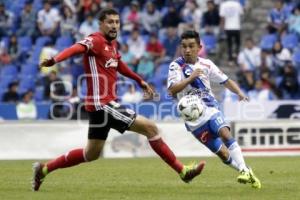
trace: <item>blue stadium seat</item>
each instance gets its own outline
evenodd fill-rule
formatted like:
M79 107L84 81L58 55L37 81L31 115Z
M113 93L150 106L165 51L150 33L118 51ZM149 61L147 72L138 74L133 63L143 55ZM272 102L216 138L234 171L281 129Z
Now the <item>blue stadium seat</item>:
M212 53L216 53L217 44L217 40L215 36L212 34L206 34L201 37L201 38L205 46L205 48L207 52L207 53L212 54Z
M146 44L148 43L150 38L149 35L145 34L142 34L141 37Z
M5 48L8 48L9 44L9 37L2 37L1 42L2 43L3 42Z
M20 82L18 92L19 94L23 94L23 93L28 91L29 90L34 90L35 88L35 78L31 76L21 76L20 78Z
M266 50L270 51L273 47L273 46L275 43L277 39L277 36L274 34L265 34L267 35L263 35L260 42L260 46L262 50Z
M73 43L73 39L71 37L67 36L60 36L62 37L58 37L55 44L56 49L60 51L72 45Z
M36 102L40 102L44 100L44 87L37 87L35 88L34 99Z
M165 63L167 64L164 63L164 64L159 65L155 73L154 79L155 78L167 78L169 70L169 64Z
M130 35L123 34L121 37L121 41L124 45L126 43L127 45L127 40L129 39Z
M34 0L32 6L33 4L33 9L36 11L38 11L42 9L43 7L43 1L41 0Z
M12 65L5 65L2 69L0 75L0 77L9 76L7 75L16 76L18 73L18 71L16 66Z
M20 0L16 1L10 1L10 3L8 9L13 13L15 17L14 18L16 19L21 15L23 7L24 7L25 3L25 1L23 0Z
M283 35L281 42L284 48L289 48L287 49L294 50L297 46L299 41L297 35L295 34L288 34L284 36Z
M6 91L8 88L9 84L15 81L17 81L17 77L13 75L7 75L5 76L1 76L0 79L0 91Z
M32 46L32 41L30 37L28 36L21 36L23 37L19 37L18 40L18 44L19 48L21 51L22 52L27 52L31 50Z
M21 70L20 75L23 76L29 76L27 75L35 77L37 75L38 71L38 65L34 63L27 63L21 66Z
M40 56L41 51L43 47L41 46L37 46L39 47L35 47L33 51L29 60L31 63L39 64Z
M35 47L41 47L45 46L46 43L51 41L51 38L47 36L40 36L42 37L38 37L35 44Z
M300 49L296 49L298 50L295 50L294 54L292 55L292 59L295 64L296 65L300 65Z

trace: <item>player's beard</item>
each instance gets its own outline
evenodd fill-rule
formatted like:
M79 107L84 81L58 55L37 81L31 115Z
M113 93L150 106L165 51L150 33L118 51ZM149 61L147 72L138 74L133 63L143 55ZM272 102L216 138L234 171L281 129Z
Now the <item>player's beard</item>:
M110 41L111 41L117 38L117 32L114 32L110 31L106 34L106 38Z

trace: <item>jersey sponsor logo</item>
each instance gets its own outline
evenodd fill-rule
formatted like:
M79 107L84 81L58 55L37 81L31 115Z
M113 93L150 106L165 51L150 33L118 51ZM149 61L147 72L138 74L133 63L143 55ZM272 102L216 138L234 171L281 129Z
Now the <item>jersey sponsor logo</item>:
M105 67L106 68L113 67L117 67L118 65L118 60L111 58L107 61L106 60Z
M207 131L205 131L200 134L200 139L202 143L207 143L207 142L209 138L209 132Z

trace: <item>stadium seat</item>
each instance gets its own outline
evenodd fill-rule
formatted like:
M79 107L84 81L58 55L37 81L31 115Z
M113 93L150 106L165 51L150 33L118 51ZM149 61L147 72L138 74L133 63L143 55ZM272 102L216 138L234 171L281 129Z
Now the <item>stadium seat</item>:
M300 49L297 49L294 53L292 57L292 59L295 64L296 65L298 65L296 66L300 65Z
M40 102L44 100L44 87L37 87L35 88L34 99L36 102Z
M39 47L35 47L33 51L29 60L28 61L32 63L39 64L40 56L41 51L43 47L41 46L37 46Z
M9 84L15 81L17 81L17 77L13 75L9 75L5 76L1 76L0 79L0 90L2 91L6 91L8 88Z
M127 44L128 38L129 40L130 35L123 34L121 37L121 41L123 44Z
M30 37L26 36L21 36L23 37L19 37L18 40L18 46L20 51L23 52L27 52L31 50L32 46L32 41Z
M155 78L167 78L169 70L169 65L168 63L164 64L166 63L159 65L156 71L155 72Z
M71 46L73 43L73 39L71 37L67 36L60 36L62 37L58 37L55 44L55 48L60 51L67 47Z
M33 63L27 63L21 66L21 70L20 75L23 76L29 76L27 75L35 77L36 76L38 72L38 68L37 64Z
M19 94L23 94L23 93L28 91L29 90L34 90L35 88L35 81L34 77L30 76L21 76L20 78L20 82L18 92Z
M273 46L275 43L277 39L277 36L274 34L265 34L267 35L263 35L260 42L260 46L262 50L266 50L270 51L273 47Z
M1 42L0 40L0 44L3 44L4 46L4 48L8 48L9 44L9 37L2 37Z
M149 42L149 37L150 39L149 35L145 34L142 34L141 37L146 44Z
M42 37L38 37L35 44L35 47L41 47L45 46L46 43L51 41L51 38L47 36L40 36Z
M201 38L204 44L205 44L205 48L207 52L207 53L211 54L216 53L217 44L217 40L215 36L211 34L206 34L201 37Z
M297 35L293 34L288 34L284 36L283 36L281 40L281 42L284 48L289 48L287 49L293 50L298 46L298 42L299 42Z
M18 71L16 66L12 65L7 65L3 67L0 74L0 77L9 76L7 75L16 76L18 73Z
M43 7L43 1L39 0L34 0L32 6L33 4L33 9L36 11L38 11L42 9Z

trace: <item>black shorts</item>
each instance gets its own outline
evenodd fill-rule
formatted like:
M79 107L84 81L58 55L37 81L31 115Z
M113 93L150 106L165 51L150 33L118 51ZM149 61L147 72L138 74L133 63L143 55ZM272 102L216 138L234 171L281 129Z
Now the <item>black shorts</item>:
M89 112L89 123L88 138L91 139L95 139L106 140L111 127L121 133L125 132L131 125L134 121L136 117L136 113L132 110L125 107L115 102L112 102L108 104L103 106L102 106L101 110L100 110L93 112Z

